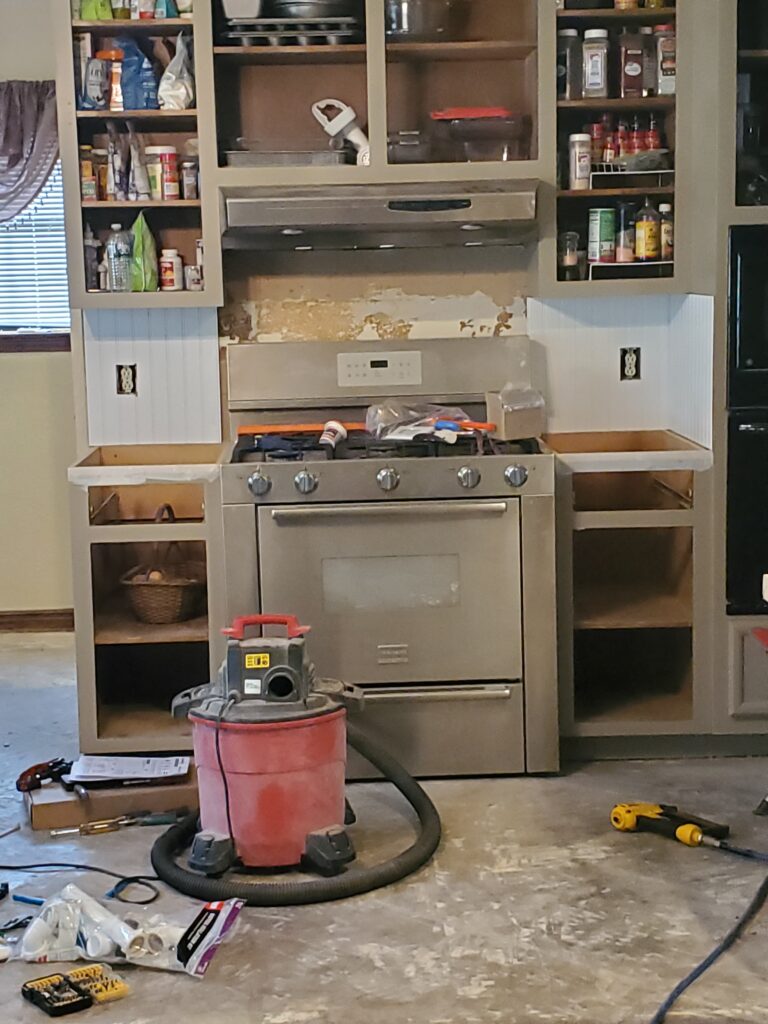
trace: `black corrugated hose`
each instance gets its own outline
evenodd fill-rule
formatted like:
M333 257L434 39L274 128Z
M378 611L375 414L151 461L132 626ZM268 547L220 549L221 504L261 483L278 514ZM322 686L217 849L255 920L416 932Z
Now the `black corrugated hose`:
M421 828L418 838L409 848L383 864L353 870L334 877L295 881L258 881L234 880L229 877L213 879L181 867L176 861L178 854L188 846L197 830L197 814L192 814L163 834L154 844L151 854L152 865L159 878L175 889L191 897L206 900L243 899L247 905L263 907L301 905L331 901L359 895L389 885L410 875L430 860L439 845L441 837L441 822L436 808L424 790L390 754L353 724L348 723L348 743L362 756L381 772L409 802L418 816Z

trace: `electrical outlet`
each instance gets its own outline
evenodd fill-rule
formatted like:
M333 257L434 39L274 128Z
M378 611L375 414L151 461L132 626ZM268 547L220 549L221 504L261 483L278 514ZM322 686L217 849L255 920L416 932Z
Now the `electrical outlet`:
M620 348L620 381L639 381L641 378L641 349L638 347Z
M119 396L137 396L137 364L116 364L116 391Z

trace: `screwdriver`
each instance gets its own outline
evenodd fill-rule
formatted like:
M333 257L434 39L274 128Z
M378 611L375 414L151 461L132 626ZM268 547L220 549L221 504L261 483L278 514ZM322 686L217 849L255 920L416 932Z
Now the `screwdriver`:
M123 816L116 818L84 823L78 826L54 829L49 832L52 837L60 837L72 835L86 836L103 834L117 831L125 827L167 825L174 824L189 812L185 811L180 811L148 813L131 816Z

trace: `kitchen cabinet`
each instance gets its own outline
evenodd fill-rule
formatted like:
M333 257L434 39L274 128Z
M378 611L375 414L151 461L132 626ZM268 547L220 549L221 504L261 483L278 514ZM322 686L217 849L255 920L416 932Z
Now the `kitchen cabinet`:
M183 751L191 749L191 734L187 720L177 721L170 716L170 700L180 690L207 682L217 670L221 655L218 630L223 626L223 596L217 567L223 563L217 475L224 450L216 446L189 445L185 446L130 446L96 449L70 470L77 669L81 751L88 753L151 751ZM183 562L202 567L203 584L192 615L182 621L156 624L138 620L122 578L136 565L163 567Z
M711 453L669 430L548 435L546 442L558 454L559 592L562 735L576 739L572 749L599 752L601 738L622 736L647 737L650 753L656 736L695 734L709 729L707 604L703 582L707 579Z
M50 8L57 48L57 93L60 149L64 175L65 210L69 255L70 303L74 309L103 308L128 309L218 306L223 301L218 240L218 210L214 185L207 176L205 149L209 142L201 125L213 103L210 53L211 47L210 23L199 6L193 18L138 21L72 21L69 3L53 0ZM76 100L75 66L81 67L80 53L113 49L116 36L134 39L147 54L162 55L165 39L174 41L182 31L192 41L195 53L195 107L183 110L81 110ZM132 124L145 146L174 146L180 160L200 150L199 198L135 201L84 199L80 189L80 146L90 146L99 151L108 148L108 123L113 123L122 136ZM203 290L108 293L87 289L83 240L88 227L103 246L114 222L129 230L142 211L156 242L158 257L162 248L177 249L186 266L199 264L197 244L200 239L206 254Z

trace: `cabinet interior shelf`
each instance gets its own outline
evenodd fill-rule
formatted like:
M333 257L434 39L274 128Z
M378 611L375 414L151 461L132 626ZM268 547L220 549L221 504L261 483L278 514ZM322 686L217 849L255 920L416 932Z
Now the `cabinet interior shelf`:
M95 610L94 623L94 640L97 645L173 643L207 642L209 638L207 615L203 615L177 623L169 624L150 624L139 621L124 603L117 600L110 602L100 610Z
M251 46L213 46L214 57L223 58L232 63L275 65L288 64L344 64L363 63L366 58L367 46L363 43L344 44L274 46L261 45Z
M197 118L197 110L192 108L183 110L142 110L126 111L98 110L80 110L76 111L77 120L99 120L104 121L112 119L123 120L131 119L136 120L188 120Z
M621 10L617 9L565 9L556 11L558 19L583 21L592 20L602 20L610 22L627 22L632 21L650 23L667 21L675 18L677 12L675 7L663 7L665 8L651 9Z
M138 705L107 705L103 704L99 706L98 716L99 722L98 729L99 739L122 740L127 741L124 749L132 751L173 749L178 750L191 749L191 726L187 719L173 719L170 711Z
M661 590L657 584L639 580L633 582L631 588L620 584L611 584L601 581L591 585L583 582L576 593L575 628L592 630L657 629L687 628L692 626L692 611L690 597Z
M585 98L573 100L557 100L558 109L587 110L624 110L631 111L673 109L677 98L673 95L667 96L628 98Z
M530 41L490 40L472 41L418 42L403 42L387 43L386 50L388 60L395 61L421 60L454 61L525 59L536 50L536 44Z
M200 200L142 200L134 201L103 200L99 201L85 201L81 203L83 210L111 208L118 209L127 208L131 209L154 208L198 208L202 205Z
M76 20L71 24L74 31L93 31L106 33L144 32L152 34L164 34L164 30L192 28L193 23L191 19L175 18L168 19L122 19L100 20Z
M673 196L675 191L674 186L651 186L643 188L634 187L626 188L613 188L582 190L559 190L557 194L558 198L570 198L577 199L581 198L590 199L601 197L614 197L655 195L662 196L666 195Z
M753 50L738 50L738 58L742 60L768 61L768 49L757 49Z
M478 41L457 41L410 43L388 43L386 50L388 62L424 61L471 61L525 59L537 49L535 43L527 41L482 40ZM365 43L352 43L335 45L247 46L215 46L213 52L216 57L234 63L275 65L288 64L338 64L361 63L366 59L367 48Z

